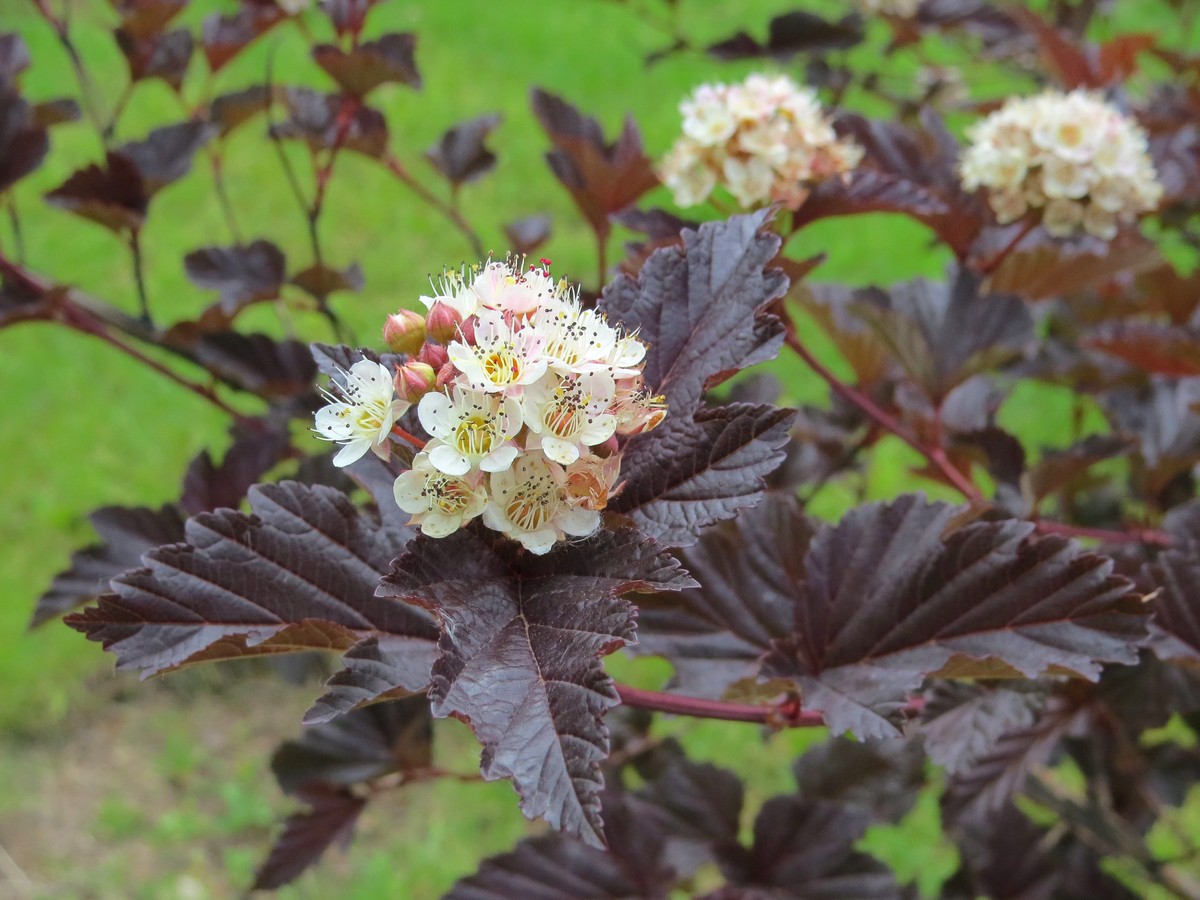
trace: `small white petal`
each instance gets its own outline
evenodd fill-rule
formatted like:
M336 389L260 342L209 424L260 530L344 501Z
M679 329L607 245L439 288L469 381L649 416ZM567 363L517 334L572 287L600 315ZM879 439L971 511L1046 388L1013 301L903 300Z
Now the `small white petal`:
M438 443L432 444L427 448L430 462L437 470L449 475L465 475L471 467L469 460L454 448L446 444Z
M509 469L519 452L515 445L510 444L501 447L484 457L479 464L481 470L487 472L499 472Z

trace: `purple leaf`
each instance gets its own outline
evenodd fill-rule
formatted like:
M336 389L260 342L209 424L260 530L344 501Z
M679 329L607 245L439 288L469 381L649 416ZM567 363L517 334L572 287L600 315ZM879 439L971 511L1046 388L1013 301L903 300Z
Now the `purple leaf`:
M872 820L867 812L833 803L783 796L770 799L762 808L754 824L754 842L749 850L726 858L722 867L730 885L705 896L705 900L771 900L775 898L820 898L826 900L899 900L902 894L887 866L853 848Z
M192 351L197 359L219 377L235 386L271 399L282 400L304 396L312 391L316 370L307 345L295 339L278 341L264 334L245 334L234 330L200 334L193 339L184 341L183 345Z
M159 547L143 556L144 567L112 581L113 592L102 597L98 605L71 616L67 623L117 654L119 669L139 668L146 676L200 661L314 649L345 651L365 641L386 638L405 644L408 660L395 685L411 692L424 689L435 653L433 624L424 612L373 596L379 578L402 548L395 545L392 532L359 511L337 490L285 482L250 489L251 516L231 510L200 514L187 521L184 543Z
M158 33L148 36L140 36L125 26L115 31L115 39L129 66L131 81L136 82L158 77L178 92L181 88L194 46L192 34L187 28L181 28L164 34Z
M514 253L523 254L531 253L548 240L551 234L552 218L548 215L543 214L525 217L511 222L504 226L504 232L510 248Z
M457 124L446 131L435 145L425 151L425 157L456 188L467 182L480 178L493 169L496 163L496 155L483 144L488 136L502 121L503 116L497 113L480 116ZM546 228L548 234L548 222Z
M600 124L595 119L585 116L563 99L536 87L530 95L534 114L555 146L546 157L556 177L570 192L580 210L596 233L603 239L611 230L609 217L631 205L658 183L651 160L644 152L640 133L632 119L627 119L616 142L606 143Z
M734 522L725 522L704 532L697 545L680 552L681 563L701 585L677 594L655 594L639 599L639 642L634 652L667 657L676 671L672 686L689 695L720 699L733 683L757 677L762 655L771 642L791 633L795 598L803 588L803 559L816 525L802 514L795 498L782 494L769 494L756 508L744 510Z
M151 197L165 186L181 178L190 170L194 156L215 134L215 128L207 122L189 121L154 129L144 140L124 144L118 149L119 153L130 160L139 173L147 196Z
M230 320L251 303L277 298L285 277L286 261L283 252L273 243L266 240L255 240L249 244L229 247L207 247L191 252L184 257L184 266L189 279L199 287L219 291L221 309Z
M88 517L101 542L87 547L72 555L70 567L56 576L47 591L39 598L29 625L34 628L96 598L109 590L109 580L129 570L141 567L141 555L159 545L182 541L184 534L184 515L176 505L166 505L157 510L140 507L102 507Z
M114 232L138 230L144 222L149 203L149 193L135 164L121 153L108 152L104 166L93 164L76 172L61 185L46 195L47 201L53 205L95 222Z
M956 681L937 682L926 694L926 703L921 712L919 731L931 761L944 767L952 775L968 771L992 751L1006 734L1023 731L1031 726L1047 703L1045 691L986 687L982 685Z
M344 789L325 785L306 788L297 797L308 805L308 809L294 814L288 818L268 857L258 871L252 890L272 890L288 884L317 862L326 850L336 843L348 843L358 818L366 804L366 800Z
M702 530L715 523L733 517L740 509L758 504L765 487L764 479L783 463L793 411L765 405L733 404L699 411L692 420L670 416L656 429L631 439L624 452L621 468L624 489L608 503L611 510L629 515L645 532L673 547L693 544Z
M324 94L307 88L289 87L282 92L282 99L289 113L287 120L271 126L271 134L277 138L303 140L312 152L330 151L336 146L377 159L384 156L388 148L389 134L386 120L378 110L338 94Z
M931 401L939 403L957 386L979 372L996 369L1019 356L1033 339L1033 321L1021 299L1010 295L988 295L980 292L980 279L962 268L950 286L921 279L896 285L887 293L880 291L863 292L853 311L876 331L878 338L890 347L896 359Z
M1184 664L1194 668L1200 668L1200 605L1196 602L1200 593L1200 543L1194 540L1183 540L1176 546L1161 553L1156 560L1145 568L1144 575L1157 589L1150 601L1152 616L1150 624L1151 647L1159 658Z
M671 416L685 416L698 409L705 391L741 369L774 358L782 344L784 328L776 316L766 312L768 306L787 292L787 277L777 269L766 269L779 251L780 237L764 230L767 213L758 213L705 224L695 231L683 231L684 246L661 249L651 256L636 279L622 275L604 289L599 306L611 320L634 332L649 345L644 372L647 384L667 397Z
M735 60L769 56L781 60L786 60L799 53L823 53L833 50L847 49L860 43L865 35L862 19L856 15L847 15L835 23L803 10L795 10L775 17L770 21L768 41L762 45L744 32L706 48L710 55L723 60Z
M834 733L850 730L863 739L897 734L891 718L926 677L945 670L958 677L1035 676L1051 669L1095 680L1103 662L1133 662L1144 627L1142 605L1129 580L1111 574L1112 560L1080 550L1061 537L1033 535L1033 524L1014 521L975 523L951 531L955 509L944 504L929 504L910 494L888 504L868 504L851 511L838 525L824 527L813 539L806 554L804 591L796 598L794 635L776 642L762 669L765 676L795 679L807 708L822 711Z
M693 584L661 546L630 529L602 531L586 541L561 545L542 558L524 553L515 543L470 529L437 540L419 537L380 585L379 597L419 604L433 612L441 625L440 656L434 667L431 695L435 717L455 716L469 723L484 746L481 768L486 779L513 778L526 816L545 818L554 828L601 847L602 833L597 794L603 784L598 765L608 754L608 738L602 715L619 700L598 659L634 641L635 609L619 596L630 591L677 590Z
M208 451L204 451L192 460L184 476L181 503L189 515L225 507L237 509L251 487L270 469L281 460L290 448L290 440L285 423L271 422L264 419L246 419L232 427L233 442L225 454L220 465L215 464Z
M361 43L349 51L345 51L332 44L319 44L313 47L312 54L314 61L346 91L356 97L362 97L382 84L397 83L419 88L421 80L415 61L416 35L409 33L391 33L374 40Z
M328 723L307 727L299 738L282 743L272 756L271 767L282 790L293 795L318 784L347 787L397 772L423 769L431 766L433 733L428 700L421 695L372 705L346 714Z
M446 900L623 900L666 898L676 880L676 873L664 860L664 834L654 823L639 815L623 795L610 791L604 795L606 851L557 835L546 835L521 841L513 851L484 860L476 874L460 881L446 895Z
M826 740L804 754L793 766L799 795L807 800L831 801L867 811L876 820L898 821L911 809L926 782L924 753L920 742L902 738L879 741L853 741L840 736Z
M272 4L246 4L235 13L229 14L212 13L203 23L202 42L209 68L214 72L218 71L239 54L251 43L286 18L282 10Z
M272 91L264 85L253 85L244 89L221 95L213 99L209 107L208 120L216 125L222 138L227 136L238 127L269 108L272 101Z
M49 142L45 127L35 121L34 110L20 97L15 88L7 86L0 73L0 193L4 192L18 181L39 167L49 149Z

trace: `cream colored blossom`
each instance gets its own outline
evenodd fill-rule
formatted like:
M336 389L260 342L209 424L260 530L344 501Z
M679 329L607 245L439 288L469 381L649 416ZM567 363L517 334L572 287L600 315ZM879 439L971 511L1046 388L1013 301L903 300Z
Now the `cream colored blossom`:
M989 204L1002 225L1032 212L1040 213L1042 223L1049 233L1063 238L1082 231L1106 240L1116 236L1119 226L1157 208L1163 192L1149 156L1146 134L1139 125L1109 104L1098 93L1079 90L1068 93L1047 91L1032 97L1012 99L968 131L971 142L960 163L961 180L966 190L987 189Z
M736 85L708 84L700 86L679 106L683 117L682 134L660 163L659 174L679 206L693 206L705 201L718 185L725 187L741 207L752 208L778 201L794 207L803 202L814 183L849 172L862 158L861 148L849 141L839 139L813 91L795 84L787 77L756 74Z
M334 384L334 393L324 392L330 403L316 413L314 431L319 438L344 444L332 461L335 466L344 467L358 460L370 450L385 460L391 452L388 446L389 435L395 422L411 405L395 397L393 376L386 365L364 359L357 362L347 371L342 371Z

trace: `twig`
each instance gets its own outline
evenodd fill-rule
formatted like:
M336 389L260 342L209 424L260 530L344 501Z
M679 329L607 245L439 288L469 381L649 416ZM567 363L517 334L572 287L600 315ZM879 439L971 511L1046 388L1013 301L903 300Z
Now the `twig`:
M596 231L597 249L597 258L598 272L597 293L601 293L606 283L608 271L607 259L608 233L603 233Z
M130 234L130 248L133 268L139 304L140 317L148 326L152 324L144 275L144 263L140 239L140 228L134 228Z
M1027 235L1035 228L1038 223L1036 219L1030 218L1010 241L988 260L980 265L979 272L984 275L992 274L1000 265L1016 248Z
M940 446L932 446L921 440L894 417L881 408L862 392L844 382L818 360L796 335L794 324L789 320L786 324L787 330L785 341L832 389L861 410L878 425L899 438L930 461L937 470L971 503L981 502L984 498L978 488L953 465Z
M386 168L399 180L423 200L451 222L469 242L476 257L482 259L485 255L482 243L478 235L466 220L455 209L432 193L408 172L398 158L390 153L384 161Z
M392 432L407 442L419 451L424 449L426 442L406 431L398 425L393 425Z
M111 333L103 323L92 318L86 311L76 307L67 306L64 311L63 322L81 332L96 337L202 398L236 420L244 419L245 416L222 400L211 387L190 380L158 361L148 356Z
M25 245L14 191L9 190L7 197L7 212L17 258L22 264L25 260Z
M615 687L622 704L632 707L700 718L759 723L782 727L820 727L826 724L820 712L802 710L798 700L789 700L781 704L769 705L741 704L640 689L628 685L617 683ZM905 712L916 712L924 706L923 698L912 698L904 709Z
M212 149L207 152L216 196L227 226L236 245L242 246L242 236L225 182L222 156L220 149Z
M53 29L60 44L67 54L79 85L82 104L85 114L94 127L104 146L109 147L110 136L106 132L105 118L101 116L95 94L94 85L78 50L70 36L66 22L55 15L49 6L48 0L35 0L35 5L40 15Z

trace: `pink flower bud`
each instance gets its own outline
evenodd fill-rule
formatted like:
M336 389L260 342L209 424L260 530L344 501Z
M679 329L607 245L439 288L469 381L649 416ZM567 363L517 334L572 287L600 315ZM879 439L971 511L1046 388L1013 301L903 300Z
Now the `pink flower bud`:
M425 341L426 329L424 318L418 313L410 310L401 309L396 313L387 317L383 330L384 339L392 351L411 355L417 353Z
M437 373L436 387L441 389L454 380L459 373L455 366L451 363L447 362Z
M411 360L404 365L398 368L394 381L396 392L399 398L409 403L415 404L427 393L434 388L437 376L433 366L415 360Z
M458 339L459 329L463 321L462 317L454 308L447 304L439 301L432 306L425 320L425 330L430 339L443 344Z
M426 343L420 350L416 358L419 361L427 364L437 371L441 369L449 360L446 348L437 344L430 343Z

